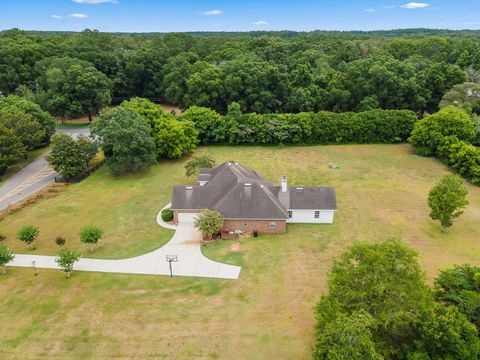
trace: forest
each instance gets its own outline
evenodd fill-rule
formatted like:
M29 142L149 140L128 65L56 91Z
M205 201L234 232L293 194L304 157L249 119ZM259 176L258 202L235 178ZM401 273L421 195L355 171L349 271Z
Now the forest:
M28 32L12 29L0 33L0 91L3 96L13 94L33 98L45 110L58 117L65 118L87 114L91 117L98 109L98 104L117 103L136 96L174 104L186 109L193 105L207 107L225 115L230 102L239 103L242 112L271 113L288 113L330 111L338 112L392 109L411 110L421 115L437 111L441 100L454 85L478 81L480 65L480 32L470 31L462 32L418 29L378 32L286 32L217 33L119 34L102 33L94 30L85 30L80 33ZM95 94L89 94L92 83L97 90Z

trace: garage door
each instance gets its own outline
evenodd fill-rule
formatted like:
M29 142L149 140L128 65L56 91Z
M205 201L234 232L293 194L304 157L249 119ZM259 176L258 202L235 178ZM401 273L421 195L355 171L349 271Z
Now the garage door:
M195 220L198 214L196 213L179 213L178 216L178 222L185 223L193 223Z

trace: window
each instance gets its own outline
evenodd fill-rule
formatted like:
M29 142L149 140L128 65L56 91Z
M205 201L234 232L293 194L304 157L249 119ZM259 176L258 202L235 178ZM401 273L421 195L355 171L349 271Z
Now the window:
M270 229L275 229L277 226L276 222L270 222L269 225Z
M292 218L293 214L293 213L290 209L288 212L288 217L291 218Z
M317 219L320 217L320 211L316 210L314 213L314 218Z
M248 221L244 221L243 225L244 227L248 227Z

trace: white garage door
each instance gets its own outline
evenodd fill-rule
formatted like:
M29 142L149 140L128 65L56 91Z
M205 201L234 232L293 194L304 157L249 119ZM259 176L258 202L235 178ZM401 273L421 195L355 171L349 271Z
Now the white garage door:
M196 213L178 213L178 222L187 223L193 223L195 220L198 214Z

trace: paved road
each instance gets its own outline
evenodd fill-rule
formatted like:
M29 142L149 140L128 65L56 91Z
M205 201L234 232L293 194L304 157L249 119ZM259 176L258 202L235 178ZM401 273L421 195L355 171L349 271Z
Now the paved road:
M238 279L241 267L215 262L205 257L201 251L201 234L194 228L193 223L182 223L177 226L175 233L171 240L163 247L147 254L128 259L116 260L108 260L81 258L74 266L74 270L100 272L157 275L170 275L169 265L166 259L167 255L177 255L178 261L172 263L173 276L186 276L228 279ZM34 260L36 268L59 269L54 256L16 254L12 262L8 266L31 267ZM159 222L159 226L163 226L164 222Z
M45 154L43 154L8 179L0 188L0 211L10 205L14 204L37 192L46 186L54 182L55 177L59 175L50 167L45 159ZM75 138L80 134L88 135L90 132L89 128L58 128L57 130L68 134Z

